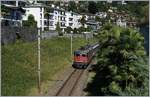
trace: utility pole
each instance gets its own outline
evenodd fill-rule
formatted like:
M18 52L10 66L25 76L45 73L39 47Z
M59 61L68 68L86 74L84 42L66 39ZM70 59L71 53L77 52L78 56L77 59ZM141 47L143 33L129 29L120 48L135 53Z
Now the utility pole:
M41 28L38 28L38 91L40 95L41 93L41 77L40 64L41 63L40 56L40 41L41 37L40 34L41 30L40 32Z
M72 60L72 37L73 31L71 31L71 62Z

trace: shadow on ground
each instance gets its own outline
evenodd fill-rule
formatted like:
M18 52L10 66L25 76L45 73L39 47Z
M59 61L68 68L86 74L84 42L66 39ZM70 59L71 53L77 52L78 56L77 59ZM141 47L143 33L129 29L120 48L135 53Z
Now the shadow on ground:
M106 78L105 76L107 76L108 72L108 70L107 70L103 68L103 70L100 66L98 69L97 65L94 65L90 71L90 72L93 71L91 72L96 72L96 75L93 77L91 82L87 84L87 87L83 90L86 92L88 92L88 96L100 96L113 95L117 96L117 94L108 93L106 94L102 91L101 90L102 88L108 86L109 82L110 84L111 79Z

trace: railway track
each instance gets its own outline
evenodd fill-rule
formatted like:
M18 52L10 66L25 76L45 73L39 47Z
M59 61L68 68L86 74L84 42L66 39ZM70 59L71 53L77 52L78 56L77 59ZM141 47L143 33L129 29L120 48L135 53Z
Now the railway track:
M73 71L67 79L62 86L58 91L56 94L56 96L71 96L75 90L78 83L84 71L85 70L75 69Z

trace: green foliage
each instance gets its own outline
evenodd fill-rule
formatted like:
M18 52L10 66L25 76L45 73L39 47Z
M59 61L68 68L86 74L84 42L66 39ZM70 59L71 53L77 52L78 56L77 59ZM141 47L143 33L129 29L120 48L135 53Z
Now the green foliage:
M81 19L79 20L82 25L83 25L83 27L86 22L85 18L87 18L83 15Z
M89 25L86 29L86 31L90 32L92 29Z
M78 29L76 28L74 28L73 31L73 33L77 34L78 33Z
M78 13L88 13L88 2L83 1L79 1L78 6L77 4L78 9L77 7L78 11L77 9Z
M3 5L1 5L1 13L3 17L4 15L4 17L10 14L10 9Z
M89 2L88 9L89 13L96 14L94 13L98 12L98 10L95 2L93 1L89 1L88 4Z
M95 18L95 22L96 21L100 22L101 20L102 19L98 16L96 16Z
M85 29L82 25L80 28L78 28L79 33L85 32L86 31L86 27Z
M69 1L68 7L68 11L78 12L77 11L77 7L75 2L73 1Z
M134 1L128 2L128 0L126 5L117 4L117 2L112 3L113 8L114 7L117 7L117 11L121 12L124 11L130 15L132 17L136 17L139 24L144 23L148 23L149 19L148 21L149 14L148 16L149 11L148 13L148 8L149 4L148 1L144 1L140 2L141 1L136 2L138 1Z
M56 28L57 33L58 31L59 36L62 36L63 34L63 33L60 27L60 23L58 22L57 21Z
M120 92L121 89L120 88L119 84L114 81L113 82L112 81L108 87L111 92L116 93Z
M96 5L98 10L98 11L102 12L106 12L108 9L108 4L104 1L97 1Z
M72 33L70 32L74 30L70 27L66 27L68 28L65 28L65 32L70 33Z
M2 74L1 87L1 95L4 96L28 96L28 95L32 96L38 95L37 84L37 66L38 62L37 53L37 42L27 43L18 42L12 45L10 45L2 46L2 61L1 59L2 65L2 71L1 76ZM42 93L44 93L48 92L49 86L52 84L51 81L56 74L65 68L70 66L71 62L69 61L73 58L70 57L70 38L51 38L53 39L43 40L41 42L41 86L45 88L43 89L42 87ZM73 41L73 51L81 46L86 44L86 40L84 39L78 38L74 38ZM46 84L48 85L46 86L42 86Z
M110 25L112 24L107 23L102 29L103 30L99 32L98 36L100 45L101 45L101 49L99 50L98 57L98 67L100 67L99 71L102 70L106 74L104 78L106 79L106 83L108 83L109 84L104 87L101 87L101 92L103 92L105 96L106 95L122 95L126 96L130 95L134 96L141 95L148 95L148 59L144 49L144 39L142 35L138 32L137 31L130 28L123 28L116 26Z
M23 26L30 27L37 27L37 23L34 18L34 16L30 14L28 17L28 20L27 21L23 21Z

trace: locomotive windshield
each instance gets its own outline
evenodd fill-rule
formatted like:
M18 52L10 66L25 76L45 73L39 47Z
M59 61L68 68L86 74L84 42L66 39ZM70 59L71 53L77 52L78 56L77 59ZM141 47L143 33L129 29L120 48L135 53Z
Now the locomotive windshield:
M76 54L76 56L80 56L80 54Z
M83 57L86 57L86 54L82 54Z

